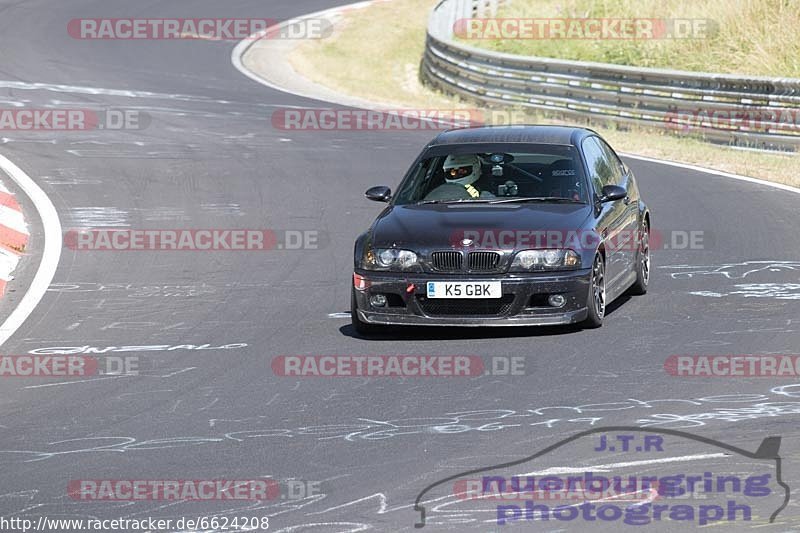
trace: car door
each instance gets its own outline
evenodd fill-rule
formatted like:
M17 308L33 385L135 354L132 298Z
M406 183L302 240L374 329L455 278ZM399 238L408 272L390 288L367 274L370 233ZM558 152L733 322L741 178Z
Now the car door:
M602 188L607 185L615 185L620 177L613 167L599 141L596 137L592 136L583 140L582 149L587 172L593 187L597 207L595 211L597 231L605 244L606 258L606 282L607 290L611 289L625 273L625 259L616 243L625 227L626 210L627 206L621 201L608 202L600 204L598 199L602 197Z
M623 263L622 267L626 273L635 272L636 256L638 240L635 235L639 228L638 211L638 198L627 168L609 145L600 138L596 138L612 168L615 184L625 188L627 192L626 198L620 202L624 205L624 222L622 232L617 240L618 247L620 251L620 259Z

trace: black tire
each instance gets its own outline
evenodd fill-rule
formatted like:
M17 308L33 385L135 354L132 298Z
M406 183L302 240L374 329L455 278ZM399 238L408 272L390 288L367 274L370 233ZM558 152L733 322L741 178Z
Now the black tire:
M356 332L361 336L368 337L379 333L383 331L384 327L379 325L371 324L364 322L358 317L355 293L355 289L352 289L351 294L351 323Z
M591 280L587 298L588 316L581 325L586 328L598 328L602 326L606 307L605 274L605 267L604 260L601 254L597 253L593 262Z
M649 244L649 233L650 229L646 222L644 223L641 230L640 245L636 257L636 282L629 288L628 293L631 295L643 295L647 293L651 271L651 260Z

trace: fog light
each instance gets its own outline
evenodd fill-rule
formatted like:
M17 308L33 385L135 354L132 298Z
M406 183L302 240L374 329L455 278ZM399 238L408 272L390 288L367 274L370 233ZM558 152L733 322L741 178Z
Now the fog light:
M370 302L371 306L376 307L385 307L387 303L386 295L381 294L375 294L370 297Z
M553 307L563 307L566 303L566 298L562 295L557 294L549 296L548 301L549 305Z

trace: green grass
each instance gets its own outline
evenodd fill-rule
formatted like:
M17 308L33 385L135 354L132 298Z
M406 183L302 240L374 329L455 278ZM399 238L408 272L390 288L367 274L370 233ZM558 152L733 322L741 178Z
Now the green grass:
M443 102L424 90L418 82L418 69L424 50L428 14L436 4L436 0L400 0L395 2L373 4L370 8L352 11L347 18L336 24L333 38L305 42L290 58L293 67L312 80L343 92L353 94L352 87L359 87L373 99L390 101L404 103L403 95L408 95L407 105L419 105L426 95L432 96L425 105L436 106Z
M582 18L624 18L703 19L710 20L712 29L705 37L693 39L604 40L552 39L462 40L474 46L514 54L648 67L710 72L800 78L800 2L795 0L517 0L498 11L497 18L567 19Z

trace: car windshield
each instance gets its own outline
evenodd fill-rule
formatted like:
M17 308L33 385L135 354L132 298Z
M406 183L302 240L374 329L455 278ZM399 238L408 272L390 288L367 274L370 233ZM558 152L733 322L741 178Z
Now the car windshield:
M482 203L486 204L526 202L587 202L588 196L584 182L581 164L574 147L563 145L524 145L524 150L519 147L481 145L470 150L463 147L437 147L429 151L411 170L395 195L395 204L401 205L435 203Z

